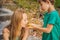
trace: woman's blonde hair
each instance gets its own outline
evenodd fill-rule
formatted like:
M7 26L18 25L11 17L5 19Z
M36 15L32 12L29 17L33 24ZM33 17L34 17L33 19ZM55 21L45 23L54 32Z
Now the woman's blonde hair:
M24 11L21 9L19 8L15 10L14 13L11 18L11 22L8 26L8 27L10 30L10 39L12 40L16 40L16 38L19 34L20 35L22 27L21 26L21 19L22 21Z

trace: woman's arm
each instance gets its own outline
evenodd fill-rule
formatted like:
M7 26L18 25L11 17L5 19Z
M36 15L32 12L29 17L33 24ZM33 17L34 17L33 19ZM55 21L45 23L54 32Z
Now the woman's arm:
M25 28L25 32L23 37L22 40L27 40L29 33L29 29L27 28Z
M9 40L9 30L6 28L4 28L3 31L3 40Z
M33 28L41 31L46 33L50 33L53 27L53 25L52 24L48 24L46 28L43 28L37 27L33 25Z

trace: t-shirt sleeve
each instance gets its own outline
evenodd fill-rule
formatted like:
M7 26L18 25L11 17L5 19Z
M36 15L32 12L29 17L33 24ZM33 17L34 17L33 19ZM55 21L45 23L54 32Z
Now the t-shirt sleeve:
M56 15L57 14L54 13L50 14L48 20L48 24L55 24L56 20Z

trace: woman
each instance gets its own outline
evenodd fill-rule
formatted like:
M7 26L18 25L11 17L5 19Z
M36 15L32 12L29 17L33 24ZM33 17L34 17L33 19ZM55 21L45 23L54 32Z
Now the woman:
M27 21L28 23L27 18L27 14L25 14L23 10L18 9L17 8L11 18L11 23L4 28L3 31L3 39L6 40L26 40L28 36L28 28L26 27Z
M39 30L43 32L42 40L59 40L59 34L60 22L59 14L55 9L54 4L54 0L39 0L40 6L42 10L46 12L44 16L44 23L43 28L36 27L35 25L32 25L34 29L35 29Z

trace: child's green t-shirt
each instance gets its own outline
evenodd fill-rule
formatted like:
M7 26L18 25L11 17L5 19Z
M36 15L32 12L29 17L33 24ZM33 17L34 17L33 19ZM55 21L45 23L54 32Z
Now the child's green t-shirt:
M59 36L60 32L59 34L60 30L59 31L60 27L60 20L58 12L55 10L53 11L49 12L51 13L46 13L44 16L44 26L42 27L46 28L47 26L47 24L52 24L53 26L52 31L49 33L45 33L44 31L42 38L42 40L59 40Z

